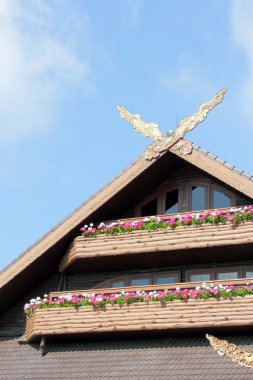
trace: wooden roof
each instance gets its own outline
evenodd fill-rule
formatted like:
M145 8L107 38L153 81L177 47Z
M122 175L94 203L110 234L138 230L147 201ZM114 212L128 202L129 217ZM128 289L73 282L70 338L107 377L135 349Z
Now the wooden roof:
M190 155L182 156L170 151L165 152L157 159L152 161L148 161L142 156L129 167L61 222L40 240L28 249L0 273L0 298L2 302L1 311L4 312L18 301L26 293L43 281L57 269L60 259L65 252L69 244L76 236L82 224L87 220L100 220L113 219L114 215L117 215L116 210L121 210L122 204L126 197L134 202L136 194L141 194L145 187L152 191L163 179L165 175L173 171L184 162L187 162L243 195L253 200L253 181L249 178L236 172L213 157L195 147Z
M238 365L228 358L220 356L210 345L206 338L202 336L191 336L177 337L154 337L142 338L138 337L123 339L110 338L106 340L92 341L86 339L78 342L68 341L64 343L60 342L46 342L46 351L43 358L39 353L39 344L20 345L16 337L0 338L0 350L1 364L0 379L7 380L25 379L30 380L35 378L46 380L71 379L114 380L122 379L127 380L133 379L140 380L166 380L170 379L177 380L252 380L252 369ZM253 351L253 336L248 334L224 337L229 341L251 352Z

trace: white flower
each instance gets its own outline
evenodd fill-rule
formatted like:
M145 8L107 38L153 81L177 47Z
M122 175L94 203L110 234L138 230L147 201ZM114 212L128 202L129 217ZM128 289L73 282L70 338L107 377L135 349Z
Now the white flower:
M89 226L88 231L92 231L92 228L90 227Z
M144 223L151 221L149 220L151 219L147 217L146 216L143 220Z
M84 297L88 297L89 295L90 294L85 292L81 295Z
M36 297L36 301L40 301L42 299L40 297Z
M180 290L180 287L177 287L176 289L177 291Z
M47 298L49 296L46 294L44 294L44 298Z
M227 290L226 288L226 292L230 292L232 290L228 288Z
M90 227L93 227L95 225L92 223L90 223Z
M87 229L88 227L88 225L83 226Z
M202 287L198 286L195 288L197 291L201 289L201 288Z

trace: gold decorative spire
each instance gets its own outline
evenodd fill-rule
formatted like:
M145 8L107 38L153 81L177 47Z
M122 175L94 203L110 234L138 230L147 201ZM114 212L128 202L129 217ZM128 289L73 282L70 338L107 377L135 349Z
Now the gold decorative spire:
M225 340L221 340L211 335L207 334L206 333L206 337L209 341L213 348L217 351L219 355L228 357L238 364L251 368L253 368L253 353L248 352L233 344Z
M178 154L189 154L192 150L192 145L188 142L179 141L186 133L193 129L206 118L208 113L217 105L222 102L225 93L228 89L222 88L211 101L200 106L200 109L194 115L184 118L176 127L175 132L169 131L169 136L164 136L161 131L158 125L153 123L148 123L141 120L140 115L136 114L132 114L122 106L116 106L120 113L121 118L132 124L135 130L143 135L152 139L153 143L146 149L145 154L146 159L150 160L159 156L161 152L167 150L173 146L171 150Z

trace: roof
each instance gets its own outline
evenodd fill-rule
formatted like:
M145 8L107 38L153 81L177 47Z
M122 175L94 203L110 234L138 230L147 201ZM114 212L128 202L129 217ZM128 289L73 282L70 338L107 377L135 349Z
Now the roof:
M252 380L252 369L238 365L226 357L222 357L212 348L204 337L171 337L136 339L127 339L96 341L69 342L47 343L45 354L42 358L38 352L39 344L20 345L16 337L0 338L0 351L1 363L0 380L28 379L38 379L77 379L104 380L115 379L166 380L170 379L177 380ZM253 335L239 335L224 338L231 342L253 352Z
M213 177L247 197L253 200L253 184L252 177L246 177L235 170L199 148L195 146L192 153L187 155L181 155L167 151L161 154L159 158L152 161L148 161L142 156L129 167L78 208L35 244L21 255L10 265L0 273L0 296L4 306L5 310L16 302L18 296L15 291L18 287L20 291L23 295L50 275L57 267L61 256L67 248L69 244L76 236L77 232L86 219L99 220L112 219L110 213L120 208L130 190L133 200L136 193L141 190L144 186L149 184L150 178L154 181L153 186L163 178L164 173L168 173L168 169L174 170L180 162L185 161ZM8 297L12 289L14 293L13 297ZM48 264L50 257L50 267Z

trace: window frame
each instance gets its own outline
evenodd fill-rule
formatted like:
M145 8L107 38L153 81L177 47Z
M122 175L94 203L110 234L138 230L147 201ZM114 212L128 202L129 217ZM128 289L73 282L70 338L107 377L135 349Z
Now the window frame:
M141 209L150 202L155 199L157 199L157 214L155 215L164 215L165 213L166 201L166 194L169 192L177 189L178 191L178 210L176 213L166 214L167 215L176 214L182 212L182 184L183 183L177 183L179 182L164 186L158 191L145 197L135 208L135 216L137 217L141 217ZM148 215L151 216L153 215Z
M125 281L125 285L121 287L139 287L143 286L156 285L155 278L160 277L167 277L171 275L176 277L176 282L174 283L179 283L181 280L181 271L177 270L174 271L158 272L137 273L129 274L130 275L125 275L113 278L109 280L107 280L97 285L96 288L113 288L111 284L117 282L121 281ZM140 279L142 278L150 278L150 284L146 285L131 285L131 280ZM160 284L162 287L162 285L166 285L166 283L164 284ZM169 284L173 284L174 282L173 283L169 283Z
M222 193L231 198L231 205L229 206L228 207L235 207L236 205L236 194L227 189L215 184L206 184L202 182L194 181L190 181L187 188L188 194L188 200L189 210L187 211L203 211L201 210L192 210L192 188L195 187L201 187L205 189L205 206L204 210L210 209L214 209L215 208L213 203L214 199L213 195L214 191L216 191Z

